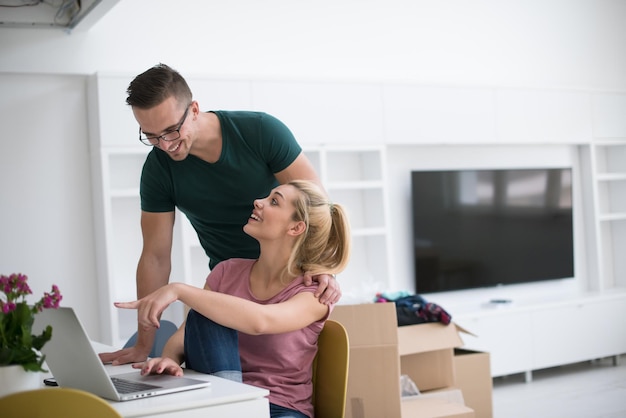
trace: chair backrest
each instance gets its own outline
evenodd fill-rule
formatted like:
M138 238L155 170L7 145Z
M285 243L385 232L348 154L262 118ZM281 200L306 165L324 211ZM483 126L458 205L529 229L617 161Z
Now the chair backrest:
M121 414L116 411L111 405L101 398L88 392L69 388L43 388L27 391L14 393L0 398L0 410L3 417L22 418L122 418Z
M149 352L149 357L160 357L162 352L165 345L169 339L177 330L177 326L173 322L166 320L161 320L159 328L157 329L154 343L150 353ZM138 335L136 331L129 339L124 346L124 348L135 346Z
M313 401L315 416L319 418L344 418L347 390L349 359L349 341L347 331L339 322L332 320L327 320L323 329L318 338L318 351L313 366Z

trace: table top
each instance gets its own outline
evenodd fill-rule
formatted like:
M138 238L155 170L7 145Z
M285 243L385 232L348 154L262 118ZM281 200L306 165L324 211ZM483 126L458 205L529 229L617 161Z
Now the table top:
M153 414L180 411L188 409L203 408L210 406L244 401L269 396L268 390L220 378L215 376L198 373L191 370L185 370L185 376L212 381L209 387L162 395L122 402L107 401L124 416L132 416L135 411L141 411L141 416L149 416ZM130 365L116 366L106 365L107 371L112 375L128 372L133 370Z
M240 402L263 398L269 396L269 391L266 389L232 381L215 376L199 373L192 370L184 370L184 376L211 381L211 385L207 387L145 398L121 402L107 400L120 414L126 417L139 416L149 416L195 409ZM104 365L109 375L113 375L135 371L140 373L129 364L120 366ZM110 352L116 349L96 342L91 342L96 352ZM42 377L50 377L49 372Z

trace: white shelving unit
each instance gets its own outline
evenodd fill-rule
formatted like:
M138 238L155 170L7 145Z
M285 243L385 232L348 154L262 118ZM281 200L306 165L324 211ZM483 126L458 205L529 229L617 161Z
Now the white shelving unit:
M353 250L350 266L338 277L344 294L341 303L359 303L371 300L376 291L402 289L411 280L410 217L407 206L408 170L416 165L422 168L460 167L472 163L519 166L520 161L531 161L535 165L570 164L579 169L578 198L577 257L582 268L576 272L576 289L557 285L545 294L539 285L521 285L514 305L503 310L481 306L490 293L483 290L464 291L435 301L451 312L456 321L479 336L466 340L466 346L491 352L493 375L527 372L529 379L534 369L626 352L626 335L618 331L626 328L626 111L626 93L521 89L477 88L309 82L273 82L258 80L214 80L201 78L188 80L203 109L216 108L263 110L280 118L293 130L316 169L332 201L343 204L348 210L352 228ZM125 102L125 89L132 76L96 75L90 79L90 128L97 244L103 342L120 345L136 330L135 312L121 312L113 307L113 301L135 297L135 267L141 250L140 214L138 188L141 166L148 150L134 138L138 126ZM178 212L174 239L172 279L201 286L208 272L207 258L187 220ZM182 319L182 306L171 310L172 317ZM584 344L572 340L572 335L583 335ZM597 318L611 318L610 324Z
M623 259L626 252L626 137L617 139L608 140L603 138L594 140L590 148L591 162L595 176L594 181L595 194L594 198L596 218L596 240L600 257L598 265L599 269L598 275L601 279L597 286L599 290L618 288L626 286L626 264Z
M593 215L587 225L586 233L589 239L590 283L590 290L607 291L626 288L626 216L626 95L606 93L592 96L593 138L589 145L583 147L582 152L583 169L587 174L584 184L585 194L593 198L587 200L586 210Z
M342 303L353 301L362 302L364 298L373 298L372 290L383 290L389 287L390 267L390 253L386 188L385 150L383 146L370 146L328 147L306 148L305 153L315 166L332 202L339 203L346 207L350 218L352 237L352 251L351 262L345 271L337 276L343 293Z

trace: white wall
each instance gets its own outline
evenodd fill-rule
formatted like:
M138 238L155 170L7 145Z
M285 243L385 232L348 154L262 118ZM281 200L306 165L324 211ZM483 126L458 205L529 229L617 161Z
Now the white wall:
M168 63L185 73L252 77L374 79L463 84L485 84L559 87L592 87L623 90L626 86L626 40L625 34L626 4L623 0L427 0L321 0L313 2L298 0L235 1L199 0L129 0L121 1L87 33L75 32L69 35L61 31L0 29L0 71L79 73L88 74L97 71L138 72L159 61Z
M76 306L93 336L98 334L93 236L84 75L99 71L135 74L158 62L166 62L186 74L240 78L348 80L410 82L444 85L482 85L614 90L626 91L626 2L619 0L518 0L512 1L322 0L315 2L287 0L220 2L213 0L137 0L120 2L89 31L68 34L61 31L0 28L0 232L0 273L21 271L32 277L36 294L55 281L66 295L65 304Z
M57 284L63 295L62 305L76 306L91 330L96 324L97 313L90 310L97 304L91 187L84 78L78 76L1 74L0 79L0 197L0 272L5 275L20 271L28 276L34 299L39 299L45 291L49 292L52 284Z

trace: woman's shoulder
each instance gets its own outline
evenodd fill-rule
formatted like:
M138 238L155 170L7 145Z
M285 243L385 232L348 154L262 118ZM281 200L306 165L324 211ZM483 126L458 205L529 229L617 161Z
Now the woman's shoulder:
M235 274L239 275L243 272L249 272L256 261L256 259L238 258L231 258L222 261L215 266L214 270L219 269L223 274L231 275Z

